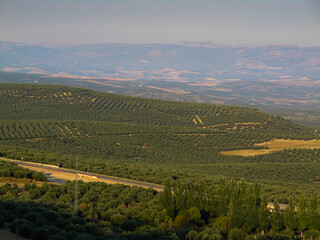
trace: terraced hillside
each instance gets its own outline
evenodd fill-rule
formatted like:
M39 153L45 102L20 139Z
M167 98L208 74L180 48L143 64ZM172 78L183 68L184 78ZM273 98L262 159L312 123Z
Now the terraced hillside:
M161 183L168 177L185 181L202 179L209 182L214 182L222 176L234 179L239 179L266 184L266 188L270 188L270 196L278 191L277 187L281 186L283 198L289 193L312 192L319 189L320 149L298 149L288 148L275 152L270 151L266 154L246 157L222 155L222 151L257 149L269 148L262 143L275 139L294 139L305 140L320 139L319 133L315 130L300 126L282 118L265 114L253 109L239 107L154 100L103 93L90 90L50 85L0 84L0 155L4 157L55 164L65 167L75 168L74 159L78 156L81 170Z

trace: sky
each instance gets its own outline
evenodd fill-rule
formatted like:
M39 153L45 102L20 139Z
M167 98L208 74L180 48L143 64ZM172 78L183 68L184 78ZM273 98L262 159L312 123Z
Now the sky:
M139 44L152 43L173 43L189 41L210 42L221 44L268 45L272 44L307 46L320 45L320 0L103 0L0 0L0 41L18 42L32 44L72 44L115 43Z

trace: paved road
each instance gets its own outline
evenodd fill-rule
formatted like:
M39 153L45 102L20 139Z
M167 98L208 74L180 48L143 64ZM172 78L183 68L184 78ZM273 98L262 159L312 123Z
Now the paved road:
M62 183L68 180L74 180L76 175L77 171L71 169L61 168L52 165L52 166L46 164L42 164L22 161L3 158L0 158L0 160L3 160L17 163L20 166L25 167L30 169L44 172L48 176L48 180L52 182ZM146 188L152 188L158 191L162 191L164 188L164 186L156 184L139 181L128 179L99 174L91 173L80 171L78 171L78 179L80 180L97 181L101 181L111 183L116 183L125 185L136 186Z

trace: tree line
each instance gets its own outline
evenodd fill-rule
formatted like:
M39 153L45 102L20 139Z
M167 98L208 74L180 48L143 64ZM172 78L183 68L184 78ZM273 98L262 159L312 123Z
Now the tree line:
M4 161L0 161L0 177L5 178L11 177L18 178L23 178L32 179L38 181L47 181L47 178L44 173L31 170L30 170L26 168L20 167L15 163Z
M66 184L56 185L45 183L40 186L34 184L26 183L22 192L18 195L12 194L17 190L17 186L8 184L2 187L0 198L0 226L6 225L10 227L11 231L25 237L33 239L128 239L237 239L241 240L258 239L315 239L319 237L320 223L320 213L319 196L314 195L310 198L301 197L298 202L290 201L289 207L282 211L278 202L274 200L274 212L270 212L263 194L259 185L242 182L227 181L222 179L217 186L209 186L201 182L185 184L175 180L168 180L164 191L159 193L151 189L145 189L120 185L110 185L102 183L90 183L78 182L78 197L77 214L75 214L74 196L75 183L68 180Z

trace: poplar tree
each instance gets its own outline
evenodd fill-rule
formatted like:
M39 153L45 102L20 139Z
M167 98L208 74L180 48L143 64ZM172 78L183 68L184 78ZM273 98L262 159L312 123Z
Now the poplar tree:
M310 229L319 230L320 228L320 215L319 206L319 202L316 195L312 195L314 196L310 199L310 201L308 205L308 224L310 228Z
M270 213L267 207L268 202L267 201L266 199L262 199L262 201L259 208L258 212L258 216L259 226L260 231L264 233L264 232L268 231L270 224L271 219L270 218Z
M285 209L284 214L284 224L287 229L291 231L293 231L298 228L298 220L295 213L295 208L292 200L289 201L289 206Z
M255 229L258 227L258 213L256 203L254 196L250 194L246 200L245 202L246 208L246 216L244 226L247 231L247 232L251 233Z
M274 203L274 211L272 215L272 227L274 230L274 231L278 232L282 230L284 226L284 222L282 213L280 211L280 207L278 202L276 200Z
M298 229L301 233L302 232L308 228L308 218L307 207L307 203L304 197L301 197L298 204L297 214L298 218Z

